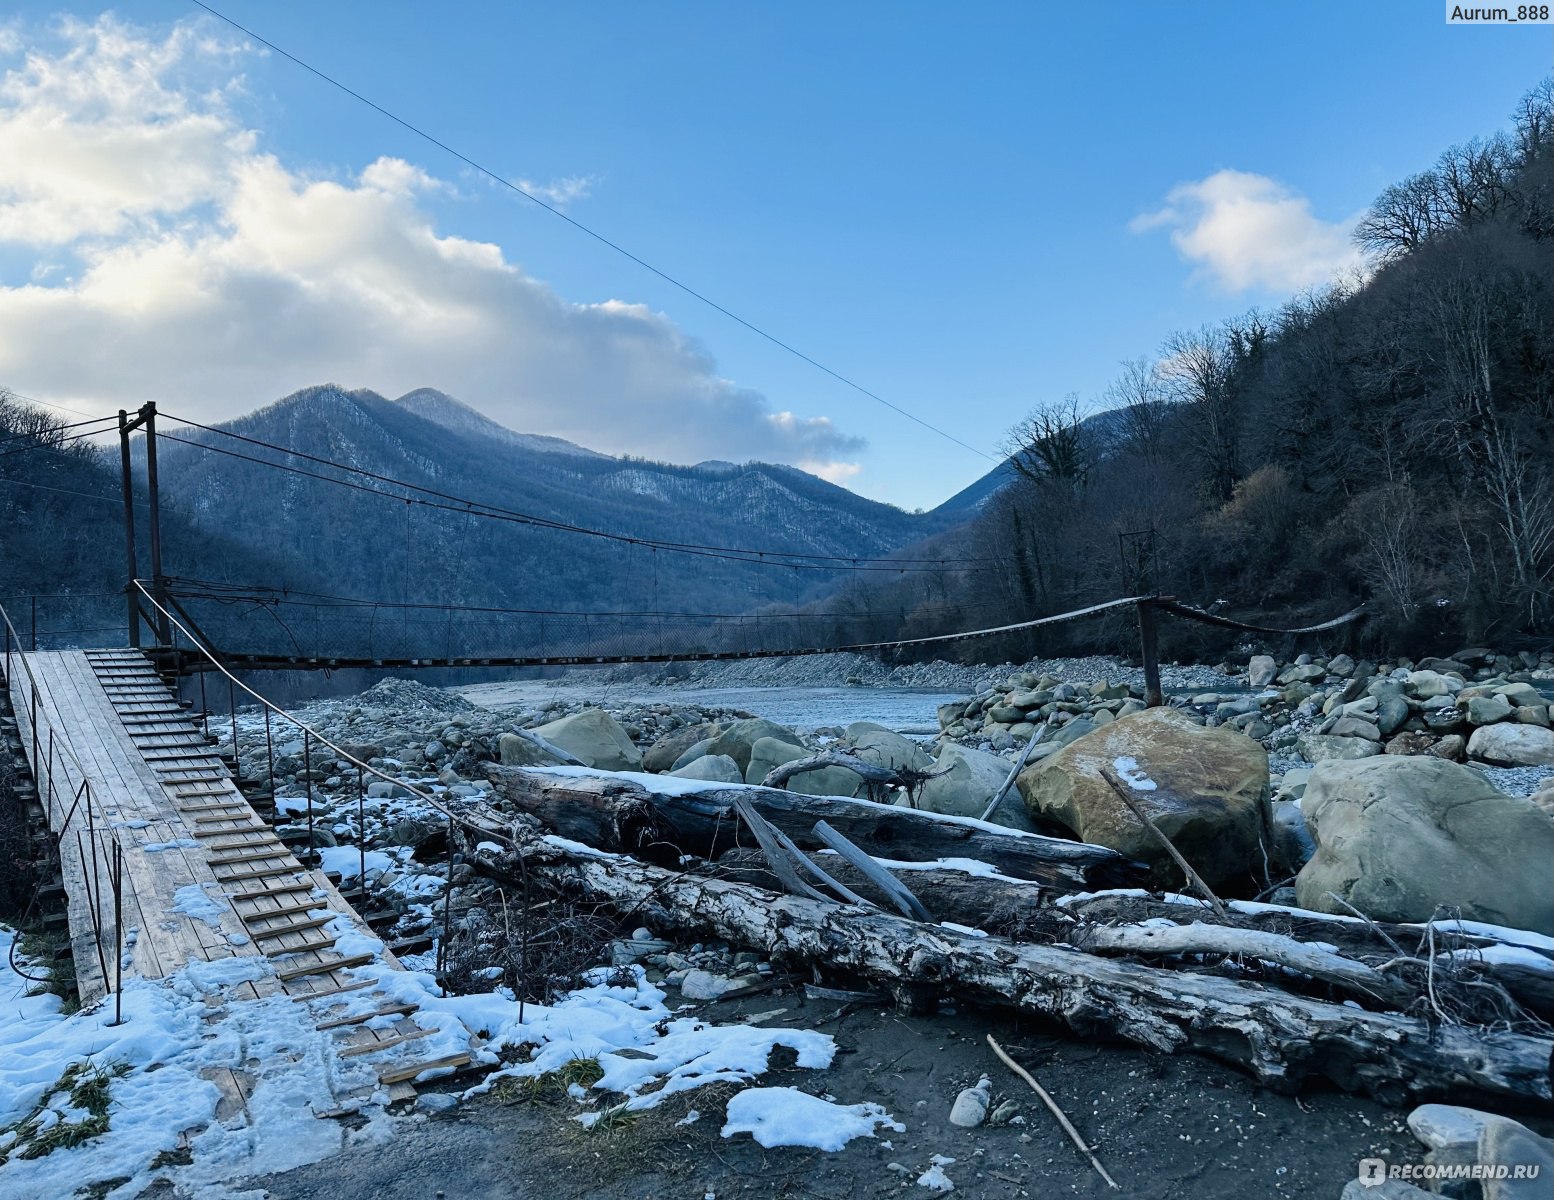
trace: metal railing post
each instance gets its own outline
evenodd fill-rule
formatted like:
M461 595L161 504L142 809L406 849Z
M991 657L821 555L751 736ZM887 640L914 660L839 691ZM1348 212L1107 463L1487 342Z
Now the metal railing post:
M1158 656L1158 614L1152 599L1139 600L1137 606L1141 643L1141 654L1145 679L1145 707L1157 707L1164 704Z

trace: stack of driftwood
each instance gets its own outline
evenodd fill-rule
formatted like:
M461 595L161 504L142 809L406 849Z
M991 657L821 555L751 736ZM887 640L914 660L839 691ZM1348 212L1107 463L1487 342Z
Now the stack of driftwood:
M467 862L488 877L607 904L632 924L752 947L782 965L837 983L868 981L914 1009L945 999L1016 1007L1085 1035L1118 1037L1165 1052L1196 1051L1237 1064L1270 1086L1293 1089L1314 1078L1397 1102L1446 1093L1548 1101L1554 1060L1554 959L1521 939L1446 920L1410 927L1229 901L1148 894L1139 887L1144 868L1107 849L884 804L667 779L657 786L603 773L536 771L488 767L499 804L470 806L456 835Z

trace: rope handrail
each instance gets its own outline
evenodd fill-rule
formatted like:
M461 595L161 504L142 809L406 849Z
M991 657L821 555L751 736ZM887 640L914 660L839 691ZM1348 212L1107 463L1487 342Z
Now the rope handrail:
M334 752L340 759L353 765L361 772L403 788L454 822L464 827L473 828L433 795L358 758L293 714L275 704L227 669L217 653L158 601L143 581L136 579L132 584L141 594L171 625L185 636L193 647L221 674L232 684L252 697L264 708L287 721ZM233 752L237 752L235 736Z
M1358 619L1366 614L1367 605L1363 603L1339 616L1315 625L1290 628L1276 628L1240 622L1167 599L1155 599L1154 603L1162 610L1176 616L1199 622L1243 631L1279 635L1294 635L1326 631L1343 625Z

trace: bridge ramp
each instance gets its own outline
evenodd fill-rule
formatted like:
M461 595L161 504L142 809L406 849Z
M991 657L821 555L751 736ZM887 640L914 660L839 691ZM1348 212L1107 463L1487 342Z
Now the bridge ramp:
M259 955L271 964L263 978L235 986L228 999L253 999L283 993L297 999L298 1021L335 1031L334 1044L342 1058L373 1054L380 1085L402 1091L422 1070L463 1067L468 1055L419 1063L413 1043L434 1032L414 1022L415 1007L384 996L367 1016L341 1016L346 1000L357 1013L378 981L353 974L355 967L402 968L377 939L355 938L351 953L336 950L341 928L370 932L323 872L306 868L250 805L204 731L138 650L117 649L29 653L28 672L13 670L9 684L19 729L58 845L81 1001L89 1005L111 992L123 975L163 978L192 962ZM252 1081L228 1071L216 1081L225 1095L223 1118L245 1102ZM361 1095L315 1097L319 1114L349 1112ZM113 848L117 843L122 864L118 901L123 931L115 923Z

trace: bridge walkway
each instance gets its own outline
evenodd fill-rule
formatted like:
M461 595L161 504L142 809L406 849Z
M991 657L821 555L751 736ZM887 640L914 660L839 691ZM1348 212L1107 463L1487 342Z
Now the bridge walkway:
M409 1081L427 1069L464 1066L468 1055L426 1063L414 1060L414 1042L433 1033L413 1021L415 1007L383 997L366 1016L341 1016L346 1000L359 1012L362 992L379 987L374 979L354 976L355 967L403 968L381 942L352 939L357 948L343 954L335 948L342 929L370 933L324 872L305 867L249 803L205 733L139 650L29 652L26 672L14 668L8 681L21 739L40 785L40 799L57 840L82 1005L98 1001L118 986L121 976L166 977L192 962L261 955L269 964L262 977L229 989L227 998L256 999L282 994L298 999L298 1020L334 1032L331 1041L342 1058L379 1054L378 1084L403 1097ZM214 1080L223 1092L223 1119L245 1103L253 1081L240 1070ZM350 1112L364 1096L358 1093L312 1099L320 1116ZM118 900L123 930L115 926L113 851L116 843L122 863Z

